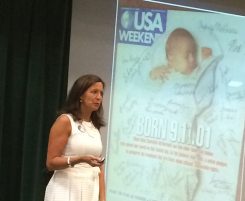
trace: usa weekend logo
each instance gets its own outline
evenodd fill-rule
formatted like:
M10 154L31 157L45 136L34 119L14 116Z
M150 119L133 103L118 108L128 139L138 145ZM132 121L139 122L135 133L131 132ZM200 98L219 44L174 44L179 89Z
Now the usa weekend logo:
M166 29L166 25L167 11L165 10L138 9L130 8L122 8L119 10L118 25L118 39L117 39L119 43L124 43L150 46L153 44L155 37L156 34L162 34L164 33Z

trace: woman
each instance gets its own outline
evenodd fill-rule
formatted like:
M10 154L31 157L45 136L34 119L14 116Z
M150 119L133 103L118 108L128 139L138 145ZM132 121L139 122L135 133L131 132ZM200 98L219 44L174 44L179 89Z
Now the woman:
M101 157L102 151L102 146L101 137L99 131L100 127L104 126L104 122L102 117L103 111L102 103L104 86L102 79L95 75L85 75L78 78L73 85L69 93L65 104L62 110L62 114L58 117L52 126L50 132L47 155L46 165L49 171L55 171L46 188L45 197L45 201L105 201L105 190L103 157Z

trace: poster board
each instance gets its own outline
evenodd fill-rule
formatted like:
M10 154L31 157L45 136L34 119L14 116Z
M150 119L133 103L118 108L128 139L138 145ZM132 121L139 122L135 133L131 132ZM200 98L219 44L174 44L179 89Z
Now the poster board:
M244 164L244 149L245 69L245 41L244 18L224 14L210 13L191 10L174 10L160 7L155 4L149 3L142 6L129 6L119 2L117 16L112 85L108 143L107 152L107 201L139 200L150 201L240 201L244 199L242 195ZM170 37L174 38L172 43Z

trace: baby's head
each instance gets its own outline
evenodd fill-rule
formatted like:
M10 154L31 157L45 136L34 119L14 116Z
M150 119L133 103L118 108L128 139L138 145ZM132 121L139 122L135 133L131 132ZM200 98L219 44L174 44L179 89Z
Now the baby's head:
M175 69L177 71L184 74L190 74L197 66L197 45L195 40L191 33L185 29L181 28L177 28L170 34L167 40L166 45L166 55L168 62L168 66Z

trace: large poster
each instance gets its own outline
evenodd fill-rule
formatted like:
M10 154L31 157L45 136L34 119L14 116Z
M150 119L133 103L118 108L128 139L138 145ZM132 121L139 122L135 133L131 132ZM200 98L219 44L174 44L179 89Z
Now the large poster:
M241 190L243 186L244 148L245 70L245 18L227 15L202 12L148 9L118 7L114 62L112 96L110 114L107 168L107 201L139 201L242 201Z

